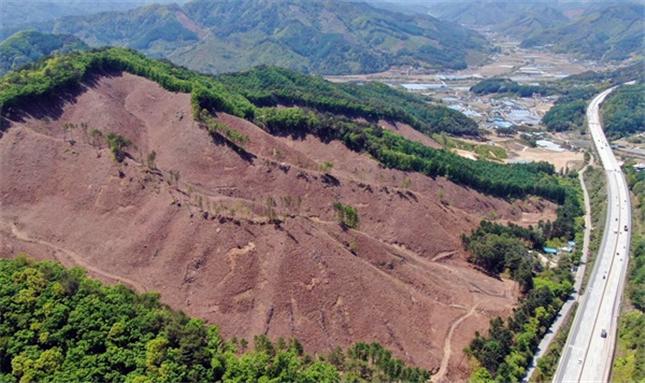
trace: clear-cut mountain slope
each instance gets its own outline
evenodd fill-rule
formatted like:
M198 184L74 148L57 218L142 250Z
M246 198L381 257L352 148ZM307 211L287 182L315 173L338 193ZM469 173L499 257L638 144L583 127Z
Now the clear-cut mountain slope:
M87 268L90 274L108 282L121 282L140 291L159 291L163 302L219 325L224 335L248 338L258 334L298 337L310 352L325 351L361 340L381 342L407 361L431 369L438 368L447 348L452 350L447 376L453 380L467 376L462 351L477 330L484 330L492 316L509 314L518 294L516 284L487 276L466 262L459 236L475 227L483 217L520 221L528 213L553 205L537 200L511 203L481 194L441 178L384 168L368 155L351 151L338 141L324 142L310 134L300 139L272 135L249 122L222 112L217 115L218 122L249 137L242 150L212 136L193 119L189 94L170 92L148 80L127 73L111 72L85 78L80 87L11 111L0 139L0 255L9 257L24 252ZM338 201L356 208L361 222L356 229L343 229L338 223L334 205ZM131 141L123 163L115 162L103 138L109 133L119 134ZM413 137L411 127L388 123L388 128Z

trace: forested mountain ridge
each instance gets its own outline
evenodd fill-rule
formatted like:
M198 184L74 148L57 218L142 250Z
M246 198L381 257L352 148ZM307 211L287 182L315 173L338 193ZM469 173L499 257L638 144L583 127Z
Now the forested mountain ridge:
M615 2L605 2L571 3L542 1L534 2L488 1L443 2L434 7L433 14L442 19L470 26L489 29L520 41L522 47L534 47L543 46L556 52L576 54L587 59L620 61L635 55L643 55L645 48L645 7L642 3L629 1Z
M455 24L424 15L408 15L376 9L366 4L337 1L321 1L303 2L291 0L196 0L183 5L152 5L123 12L108 12L85 16L71 16L34 26L42 31L75 35L92 46L116 45L134 48L154 57L165 57L178 64L209 73L232 72L263 64L275 65L312 73L333 74L376 72L395 66L409 65L432 68L463 68L470 63L481 61L491 48L484 38L478 34Z
M549 45L555 52L563 52L576 54L589 59L606 60L624 60L634 55L642 57L645 52L645 6L639 3L624 3L607 6L603 8L594 8L568 24L546 30L523 41L521 46L530 47Z
M496 28L499 32L512 37L526 39L541 33L546 30L559 26L569 21L558 9L544 5L530 8L526 13L520 14Z
M518 39L523 39L549 28L566 23L568 19L562 12L551 5L539 2L485 1L465 1L463 2L450 2L437 4L431 11L439 18L469 26L488 28L499 33Z
M0 75L10 70L16 69L39 59L43 57L58 53L65 53L76 50L85 50L89 47L79 39L70 35L62 35L46 34L34 31L25 31L16 33L0 43Z
M0 28L19 28L36 23L43 22L61 17L75 15L85 15L99 12L114 11L122 11L144 5L147 3L173 3L178 1L168 0L97 0L93 1L77 0L51 0L33 1L11 0L5 0L0 3L0 15L2 15L2 21Z

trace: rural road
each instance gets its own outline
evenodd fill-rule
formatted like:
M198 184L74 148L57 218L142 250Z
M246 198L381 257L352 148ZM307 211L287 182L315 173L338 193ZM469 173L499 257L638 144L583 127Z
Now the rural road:
M613 87L597 95L591 102L587 110L587 118L591 135L607 177L607 213L603 238L587 287L577 311L554 378L553 382L608 382L616 340L617 324L621 298L627 269L631 231L631 211L628 188L622 171L603 133L600 121L599 107Z

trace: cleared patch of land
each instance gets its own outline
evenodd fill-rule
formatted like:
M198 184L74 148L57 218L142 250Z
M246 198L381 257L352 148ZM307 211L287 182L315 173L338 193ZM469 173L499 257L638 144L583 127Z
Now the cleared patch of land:
M584 153L579 151L567 151L569 150L555 152L547 149L524 147L522 150L514 151L510 160L511 161L545 161L554 165L557 170L566 169L580 169L584 164Z
M466 262L460 237L490 215L505 221L521 222L527 214L553 214L554 205L538 201L509 202L484 195L442 179L384 168L366 154L355 153L336 141L326 143L311 135L301 139L273 136L249 122L223 113L216 118L249 139L241 148L211 135L191 118L190 95L166 91L153 82L129 74L113 73L90 79L79 92L32 105L13 117L0 142L0 223L0 256L11 257L23 252L39 258L58 259L65 264L87 267L90 274L105 281L126 283L139 290L159 291L163 302L220 326L224 336L249 338L259 334L299 338L308 352L324 352L359 341L378 341L409 362L422 367L445 371L447 379L458 380L468 376L462 351L476 331L485 331L492 316L509 314L519 293L515 283L486 276ZM356 208L360 222L356 229L341 228L334 205L337 201ZM108 133L119 134L129 141L124 162L116 163L104 139ZM475 305L479 308L449 337L453 324ZM450 338L449 360L444 362L446 339ZM415 135L413 131L400 126L401 135ZM432 261L448 251L452 256Z

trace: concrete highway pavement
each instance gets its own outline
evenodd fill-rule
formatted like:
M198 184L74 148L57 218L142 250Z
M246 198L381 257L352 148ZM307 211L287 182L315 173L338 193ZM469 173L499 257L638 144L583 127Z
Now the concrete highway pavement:
M609 378L616 338L617 322L628 262L631 231L631 210L628 187L621 169L604 135L600 121L599 107L613 87L596 96L587 108L587 119L591 135L607 177L607 214L603 238L585 294L577 311L553 381L558 382L606 382Z

